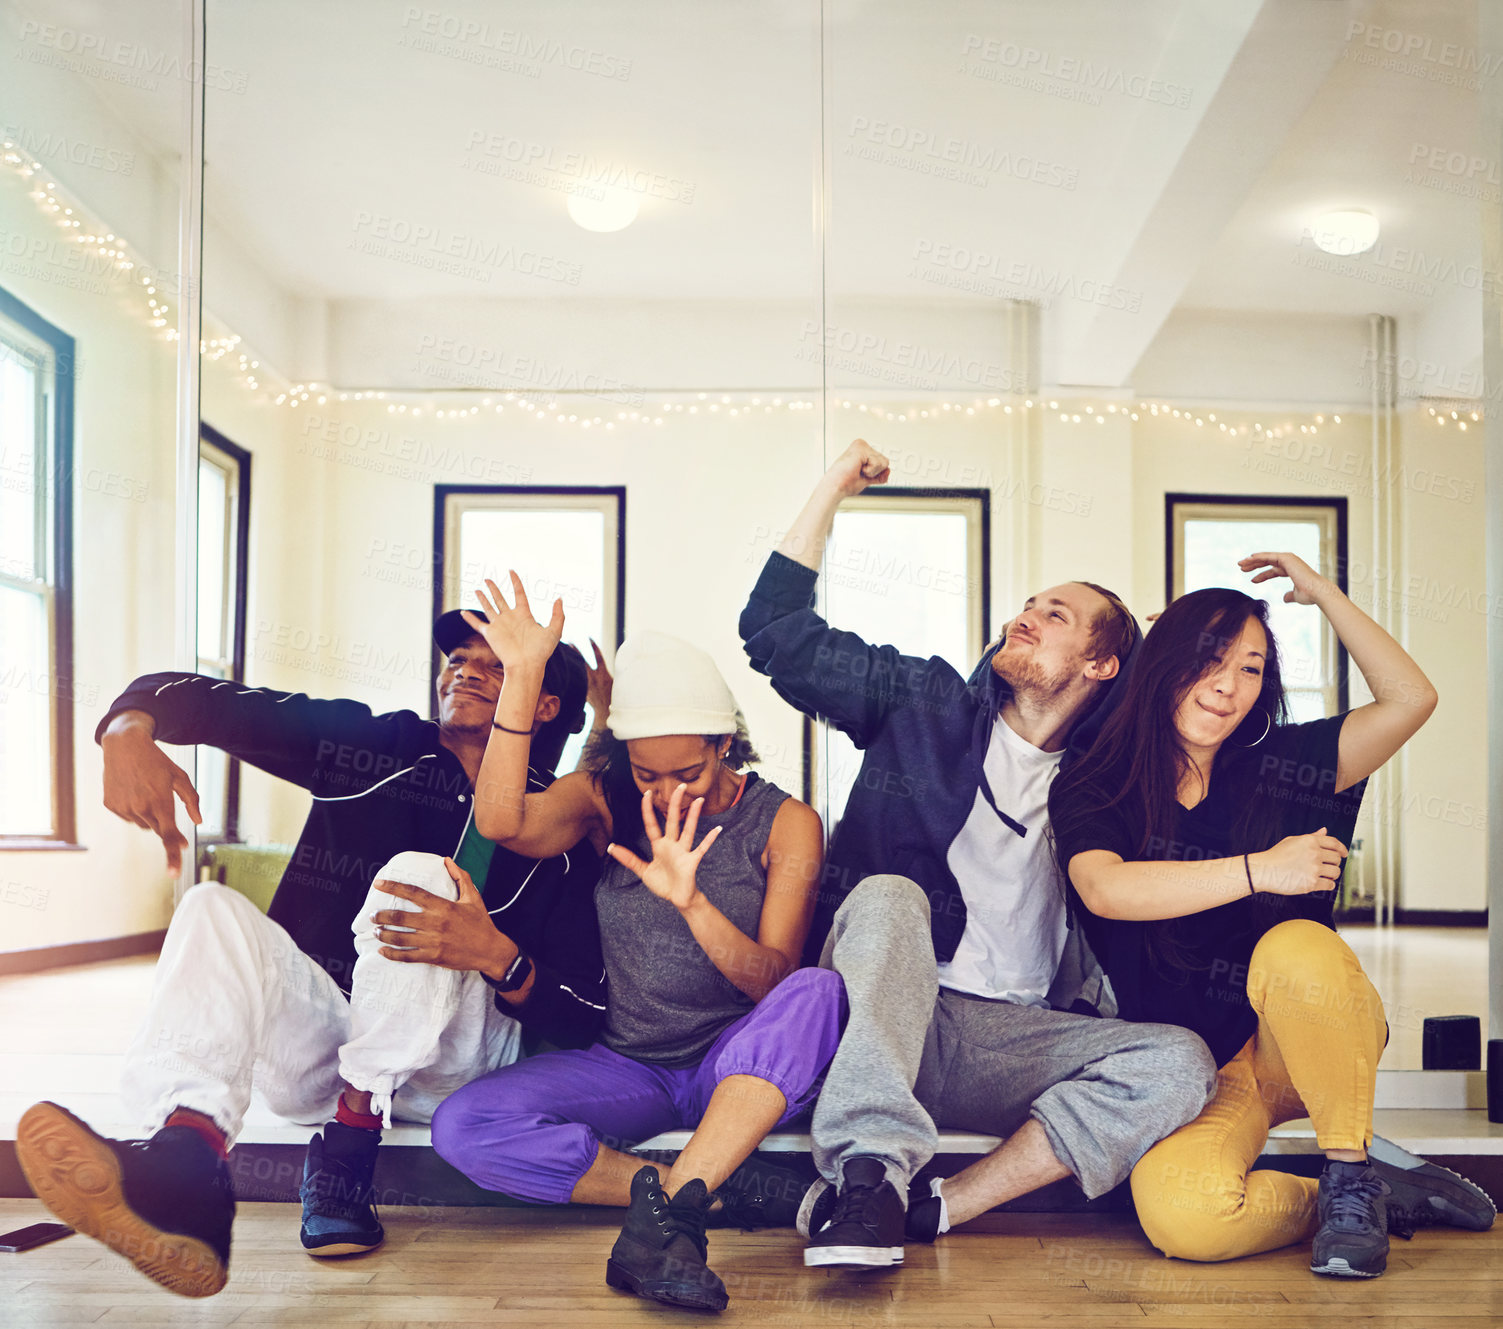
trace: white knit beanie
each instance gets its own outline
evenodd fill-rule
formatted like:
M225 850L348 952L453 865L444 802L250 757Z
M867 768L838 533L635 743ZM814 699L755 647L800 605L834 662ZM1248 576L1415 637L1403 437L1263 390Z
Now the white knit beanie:
M614 737L622 741L683 734L707 736L736 733L741 718L734 698L710 655L689 643L663 633L642 630L629 636L617 651L611 704L607 724Z

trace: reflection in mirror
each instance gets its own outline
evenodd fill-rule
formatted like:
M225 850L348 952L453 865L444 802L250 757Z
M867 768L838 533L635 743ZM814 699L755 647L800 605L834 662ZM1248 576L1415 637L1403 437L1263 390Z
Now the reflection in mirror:
M209 59L245 72L243 91L208 90L206 124L204 420L255 458L245 682L430 714L435 609L472 605L478 578L519 570L541 614L555 595L566 605L565 637L591 658L591 636L610 657L623 631L654 628L689 637L712 653L738 696L768 777L796 793L803 783L800 721L744 663L735 618L796 492L820 473L819 247L813 228L819 132L818 7L555 4L420 6L390 1L245 6L208 0ZM248 844L290 845L307 810L303 792L250 770L241 771L239 837ZM590 555L569 524L593 521Z
M4 857L0 967L27 969L89 955L97 942L120 954L145 952L158 943L174 901L161 842L107 812L100 800L101 759L94 726L132 677L175 665L177 499L174 430L179 320L197 297L197 274L179 267L179 215L198 167L187 155L183 107L206 75L185 50L184 8L172 3L129 12L68 0L7 0L0 4L0 36L6 71L0 93L0 678L0 852ZM83 1030L45 1031L6 1012L15 1039L43 1038L48 1052L68 1052ZM192 750L176 754L192 770Z
M1500 54L1480 45L1476 4L1383 2L1356 16L1350 7L991 4L938 10L887 0L826 6L827 314L827 460L859 433L893 459L892 484L990 490L992 621L1005 623L1031 591L1070 578L1097 580L1123 595L1141 620L1193 585L1248 586L1234 559L1259 549L1310 547L1361 606L1411 650L1443 698L1434 718L1369 784L1342 903L1345 931L1386 1000L1391 1033L1384 1068L1419 1068L1425 1016L1486 1012L1486 754L1477 717L1487 682L1482 443L1483 267L1480 216L1498 205L1497 145L1480 139L1481 91ZM1315 610L1278 604L1273 623L1298 658L1290 700L1298 717L1330 714L1371 697ZM1314 503L1343 514L1340 549L1334 529L1262 530L1220 520L1211 534L1165 512L1167 496L1244 505L1240 521ZM1377 219L1370 249L1337 234L1326 212L1357 208ZM849 781L838 740L832 739L821 778ZM919 551L890 547L894 567Z

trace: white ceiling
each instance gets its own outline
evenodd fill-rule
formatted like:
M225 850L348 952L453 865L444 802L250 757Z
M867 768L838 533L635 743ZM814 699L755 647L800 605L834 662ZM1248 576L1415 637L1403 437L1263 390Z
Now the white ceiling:
M257 268L255 285L287 298L297 317L327 322L341 302L502 301L796 301L830 314L842 300L949 302L968 309L1009 295L1043 297L1050 381L1123 386L1175 310L1327 318L1386 312L1413 322L1444 317L1449 341L1480 349L1480 300L1463 275L1481 259L1477 200L1410 178L1420 146L1490 161L1481 183L1497 196L1497 153L1482 151L1477 92L1454 83L1477 50L1476 0L974 0L940 6L904 0L826 0L823 32L816 0L560 0L432 6L397 0L207 0L208 58L244 91L208 91L205 194L212 227L205 302L216 308L216 262ZM479 172L472 142L493 135L561 160L571 152L692 185L692 204L645 197L636 223L615 235L585 233L565 215L567 171L543 172L541 185ZM377 218L434 231L440 246L542 255L578 282L547 281L498 263L452 275L414 264L411 244L374 256L351 242L376 239ZM31 0L79 27L171 49L179 44L181 7ZM1318 269L1300 230L1329 206L1370 207L1384 226L1379 254ZM101 89L146 137L168 146L179 138L174 100ZM1070 282L1124 292L1129 310L1049 292ZM1426 41L1403 68L1383 68L1383 42ZM1451 263L1437 281L1401 272L1414 252ZM970 156L972 182L936 176L946 154ZM584 53L627 79L576 71L565 62ZM1091 90L1085 66L1129 90ZM221 286L232 303L247 287L244 272ZM442 34L468 21L475 35L454 41ZM1032 61L1031 86L1016 86L1021 60ZM1153 79L1153 97L1130 95Z

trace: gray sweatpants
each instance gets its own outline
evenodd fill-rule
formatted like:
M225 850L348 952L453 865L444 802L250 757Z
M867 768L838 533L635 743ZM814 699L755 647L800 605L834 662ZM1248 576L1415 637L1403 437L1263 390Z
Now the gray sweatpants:
M1200 1037L1178 1026L1127 1022L977 998L938 987L927 897L913 881L900 876L875 876L858 883L836 915L820 964L841 973L849 999L850 1019L830 1068L813 1117L814 1160L825 1179L839 1183L845 1162L860 1156L880 1158L900 1195L937 1149L939 1127L1006 1136L1032 1118L1040 1122L1056 1155L1092 1199L1122 1182L1149 1147L1199 1114L1216 1089L1215 1063Z

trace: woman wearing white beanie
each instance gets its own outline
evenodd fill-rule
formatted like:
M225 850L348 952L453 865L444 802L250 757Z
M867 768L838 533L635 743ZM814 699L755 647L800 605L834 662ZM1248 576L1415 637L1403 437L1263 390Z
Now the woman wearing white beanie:
M525 794L530 718L546 661L563 633L561 602L546 627L536 622L515 572L513 607L489 581L489 596L476 592L489 622L466 616L500 659L506 676L477 786L475 816L481 834L534 858L565 852L586 839L609 857L595 893L610 992L605 1033L591 1049L548 1052L475 1081L450 1097L433 1120L437 1152L480 1185L531 1201L628 1205L627 1218L607 1265L608 1284L662 1301L716 1311L728 1304L724 1286L706 1264L705 1224L714 1193L771 1129L810 1107L846 1016L844 991L834 971L797 968L812 916L822 856L822 828L814 810L742 768L755 758L733 696L710 657L685 641L655 632L634 633L619 649L607 731L587 751L584 767L537 794ZM616 1147L681 1128L697 1128L667 1177Z

